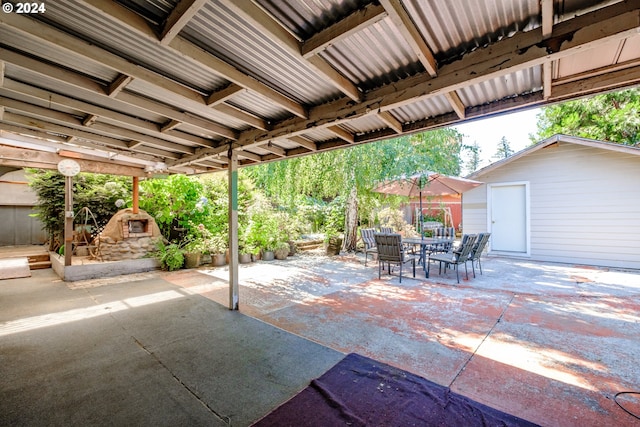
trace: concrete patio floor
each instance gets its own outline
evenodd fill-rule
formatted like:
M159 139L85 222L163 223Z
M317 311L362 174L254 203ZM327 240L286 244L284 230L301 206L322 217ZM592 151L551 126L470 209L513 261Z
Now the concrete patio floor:
M602 269L489 257L483 261L483 274L457 284L453 271L426 279L420 268L416 279L385 275L378 281L376 262L364 267L361 256L325 257L300 255L281 261L240 265L240 313L225 309L228 299L227 268L153 272L108 279L63 283L45 269L26 279L0 280L0 425L66 424L155 425L249 425L292 396L350 352L356 352L425 377L480 402L545 426L638 425L639 421L622 410L614 401L616 392L640 390L640 371L637 358L640 353L640 272ZM626 394L618 399L631 412L640 413L640 400Z

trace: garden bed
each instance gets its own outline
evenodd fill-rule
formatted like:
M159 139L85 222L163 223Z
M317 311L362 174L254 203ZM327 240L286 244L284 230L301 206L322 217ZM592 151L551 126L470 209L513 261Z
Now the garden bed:
M51 252L49 253L53 269L59 277L66 281L72 282L81 280L101 278L144 272L159 269L161 264L154 258L145 258L116 261L103 261L92 260L87 257L73 257L71 266L64 266L64 257L55 253Z

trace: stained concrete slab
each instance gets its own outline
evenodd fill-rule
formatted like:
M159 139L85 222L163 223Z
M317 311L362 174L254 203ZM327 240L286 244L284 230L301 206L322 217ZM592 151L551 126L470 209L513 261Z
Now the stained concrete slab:
M300 256L273 264L257 263L240 267L240 311L279 327L343 352L354 351L425 377L481 402L545 426L572 426L633 425L638 421L618 406L613 399L619 391L637 391L640 377L636 356L640 351L640 272L562 264L532 262L528 260L490 257L483 261L483 274L456 282L455 273L449 270L426 279L422 273L415 279L384 275L379 281L375 262L364 268L362 257L345 256L332 259ZM180 272L171 280L197 292L197 275L216 277L220 282L204 289L203 295L223 303L226 297L226 268ZM640 410L638 395L625 395L628 408Z
M640 345L640 272L532 262L520 259L488 258L483 263L484 274L457 284L453 271L414 279L385 275L379 281L375 262L365 268L362 257L297 256L286 260L240 265L240 312L228 311L227 267L150 273L66 283L49 276L8 280L0 293L0 424L61 424L248 425L288 399L342 358L344 353L354 351L430 379L478 401L545 426L572 426L633 425L638 422L613 401L619 391L638 391L640 371L636 368ZM632 412L640 411L638 395L629 394L616 397Z
M50 270L40 270L32 278L9 280L0 291L0 425L249 425L296 393L342 358L343 354L224 307L217 303L163 280L160 274L133 275L127 280L85 282L70 288Z

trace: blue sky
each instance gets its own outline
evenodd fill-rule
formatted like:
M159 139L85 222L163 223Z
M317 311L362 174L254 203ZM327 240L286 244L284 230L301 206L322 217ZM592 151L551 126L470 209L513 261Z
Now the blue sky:
M480 167L485 166L494 161L493 156L496 152L498 144L503 136L509 141L512 149L516 152L530 145L529 134L535 134L537 129L536 126L537 121L536 116L540 111L539 109L532 109L526 111L502 115L497 117L474 121L453 127L464 135L463 140L464 144L472 144L476 141L479 145L481 150L480 154L481 162Z

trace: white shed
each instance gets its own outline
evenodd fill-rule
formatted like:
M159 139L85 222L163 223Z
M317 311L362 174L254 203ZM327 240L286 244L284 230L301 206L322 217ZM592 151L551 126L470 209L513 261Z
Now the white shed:
M640 269L640 148L562 135L556 135L473 173L468 178L483 181L482 185L463 194L463 233L492 232L488 251L493 254L525 257L535 260L625 268Z

